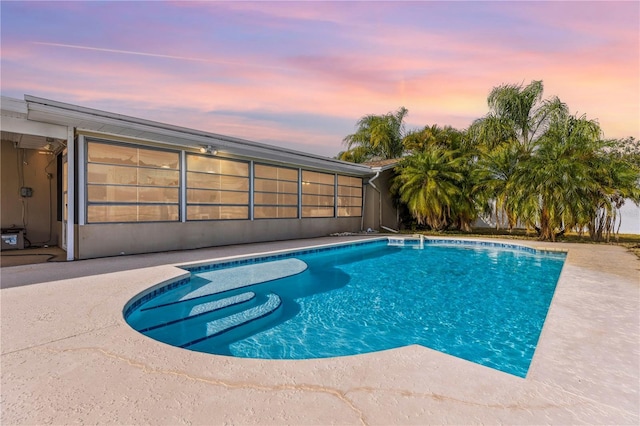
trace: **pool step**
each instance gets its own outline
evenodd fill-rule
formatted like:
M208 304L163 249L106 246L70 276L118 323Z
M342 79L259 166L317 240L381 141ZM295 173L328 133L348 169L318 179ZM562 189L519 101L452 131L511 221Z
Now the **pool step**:
M180 345L184 349L208 339L219 335L223 333L262 318L276 311L281 306L281 300L278 295L271 293L267 295L267 302L232 315L206 323L205 335Z
M190 308L188 312L179 311L173 313L179 313L180 318L153 324L154 325L137 324L136 329L141 332L146 332L171 325L207 314L213 313L229 307L241 304L250 301L256 297L256 294L252 292L246 292L234 296L195 305Z
M210 282L197 288L184 295L177 300L165 301L161 303L143 307L139 310L144 311L154 309L195 299L209 296L253 285L267 282L291 276L304 272L308 267L306 263L298 259L292 258L262 263L240 266L226 269L222 269L199 273L198 276Z

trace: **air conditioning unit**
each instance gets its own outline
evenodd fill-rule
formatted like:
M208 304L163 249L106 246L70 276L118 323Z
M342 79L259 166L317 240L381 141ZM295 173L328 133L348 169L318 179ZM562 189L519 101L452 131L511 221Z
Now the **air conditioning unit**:
M7 250L24 249L24 229L2 229L0 250Z

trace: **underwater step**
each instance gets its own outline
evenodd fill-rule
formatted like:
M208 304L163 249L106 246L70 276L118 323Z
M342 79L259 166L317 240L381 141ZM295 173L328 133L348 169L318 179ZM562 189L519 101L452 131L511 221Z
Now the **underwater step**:
M159 303L141 308L140 311L145 311L198 298L209 296L228 291L296 275L305 271L308 267L306 263L298 259L292 258L270 262L259 263L198 273L198 278L209 282L183 295L178 300L159 300Z
M271 293L267 295L267 302L232 315L206 323L206 331L205 335L180 345L183 348L187 348L200 342L241 326L247 324L264 317L277 310L281 305L281 300L278 295Z
M174 308L169 314L174 313L174 319L166 321L166 317L169 309L161 310L162 314L163 322L157 323L157 319L150 315L144 317L147 319L156 319L156 323L152 325L136 324L135 327L139 332L145 332L175 324L179 322L199 317L203 315L208 314L233 306L250 301L256 297L256 294L252 292L246 292L237 295L209 302L197 304L186 310L182 309L178 310Z

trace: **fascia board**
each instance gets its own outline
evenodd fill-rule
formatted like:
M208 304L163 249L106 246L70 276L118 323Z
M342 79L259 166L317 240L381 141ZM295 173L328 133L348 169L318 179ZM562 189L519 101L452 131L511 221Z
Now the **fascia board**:
M19 118L7 116L2 116L1 123L1 127L2 131L11 132L13 133L53 138L63 140L67 140L67 126L63 126L54 124L47 123L28 120L24 118Z
M27 103L22 100L4 96L0 97L0 108L2 116L9 116L26 118L28 111Z

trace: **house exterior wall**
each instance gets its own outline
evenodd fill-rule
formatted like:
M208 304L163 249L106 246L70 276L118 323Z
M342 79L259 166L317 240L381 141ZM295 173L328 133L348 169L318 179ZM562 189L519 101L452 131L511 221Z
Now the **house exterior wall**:
M399 230L399 225L397 209L394 205L390 189L392 185L393 172L392 168L381 172L377 178L372 181L372 184L365 185L365 206L363 210L363 230L371 229L386 232L382 226L395 230ZM372 185L375 185L375 189Z
M24 101L2 97L2 227L27 225L28 235L33 242L55 244L63 241L63 222L58 221L59 200L68 189L69 223L67 236L68 260L247 243L323 236L338 232L359 232L362 228L362 211L373 208L372 217L379 217L380 194L372 195L373 200L365 200L360 185L374 174L369 167L262 144L44 99L26 96ZM69 173L68 185L61 191L63 176L53 155L42 155L37 152L43 146L48 150L59 152L65 147L70 162L61 168ZM22 185L33 188L33 197L22 199L19 190ZM291 169L298 171L297 181L290 176ZM249 164L248 174L245 168L231 162ZM363 193L372 190L363 185ZM23 221L23 200L26 207Z
M90 203L88 189L92 180L89 173L89 166L92 161L86 150L90 143L108 150L119 147L149 149L149 145L141 143L135 144L128 142L122 146L115 137L111 139L90 137L86 139L81 138L77 146L81 163L80 176L78 180L78 206L80 219L75 227L75 258L79 259L153 252L190 249L215 246L324 236L337 232L358 232L361 228L361 216L323 217L304 217L304 212L298 211L298 218L261 219L257 218L204 220L190 219L184 208L189 208L189 202L179 209L181 220L171 220L159 222L147 221L113 222L92 223L87 210ZM229 162L246 165L251 170L254 166L247 158L239 159L216 156L205 156L183 152L186 157L194 159ZM304 178L305 169L290 165L290 169L300 174L300 183ZM195 184L181 180L180 188L185 189L188 198L188 191ZM338 181L335 174L327 170L325 176L332 176L336 189ZM190 171L187 161L180 167L186 176ZM255 158L256 165L264 165L259 158ZM104 154L108 160L113 153ZM165 152L176 153L176 148ZM298 181L299 191L304 191ZM336 191L334 202L339 198ZM254 205L251 200L249 210ZM253 191L244 189L248 194ZM256 182L249 177L249 181Z
M39 154L37 150L16 148L12 142L3 140L1 144L0 162L1 166L0 201L2 207L0 218L2 228L8 228L15 227L22 228L26 226L26 236L33 245L47 244L52 245L58 245L60 230L60 224L57 220L57 183L56 158L51 154ZM20 197L20 186L32 188L33 193L32 197ZM24 204L24 222L23 219L23 202ZM47 177L48 172L52 178Z
M129 254L156 252L248 243L324 236L336 232L357 232L360 228L361 217L347 218L272 219L215 221L207 222L133 223L101 224L77 226L77 258L82 259Z

